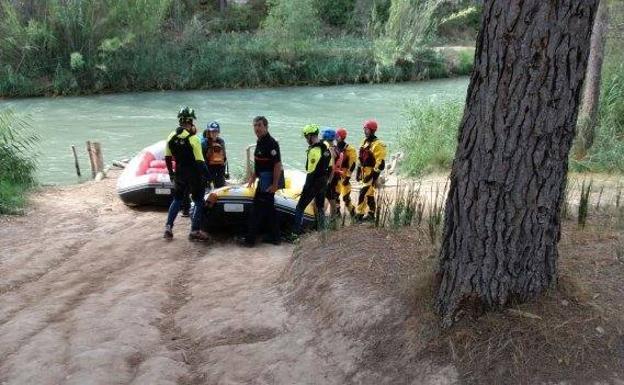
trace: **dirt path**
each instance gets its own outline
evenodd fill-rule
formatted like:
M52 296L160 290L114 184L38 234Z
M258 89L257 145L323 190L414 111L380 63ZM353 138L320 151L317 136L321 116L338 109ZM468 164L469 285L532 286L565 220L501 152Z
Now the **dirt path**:
M114 193L114 178L96 184L46 189L35 195L32 210L24 217L0 218L0 384L295 384L350 384L357 368L358 345L337 333L317 330L312 319L288 311L280 285L276 283L292 252L292 245L274 246L263 245L251 250L223 242L207 245L187 242L188 218L179 218L175 231L177 238L169 243L160 237L166 213L132 210L121 204Z
M370 292L345 292L349 287L339 282L331 289L342 296L334 298L335 320L329 327L318 326L319 310L298 311L288 302L285 284L278 282L294 250L292 245L274 246L262 245L254 249L244 249L223 240L206 245L187 242L188 218L179 218L175 231L176 239L170 243L160 238L166 213L128 209L114 195L115 178L101 182L61 188L48 188L34 195L32 209L24 217L0 217L0 384L352 384L395 384L411 382L399 371L380 371L362 360L364 345L352 332L388 309ZM409 366L419 384L451 384L458 376L452 367L443 368L412 362ZM444 178L434 178L423 183L430 190Z

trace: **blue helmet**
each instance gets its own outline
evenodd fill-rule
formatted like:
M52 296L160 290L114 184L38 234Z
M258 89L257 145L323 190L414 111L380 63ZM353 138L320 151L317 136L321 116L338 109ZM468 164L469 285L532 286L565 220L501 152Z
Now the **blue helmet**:
M214 121L212 122L211 122L207 125L207 129L206 130L210 132L220 132L220 126L218 122Z
M328 127L325 127L322 131L322 140L328 141L332 141L335 140L336 135L336 131L332 128Z

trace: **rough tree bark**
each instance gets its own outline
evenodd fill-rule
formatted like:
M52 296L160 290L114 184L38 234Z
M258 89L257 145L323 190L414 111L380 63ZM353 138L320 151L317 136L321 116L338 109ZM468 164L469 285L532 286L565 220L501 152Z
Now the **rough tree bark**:
M460 125L457 149L451 175L451 184L445 208L444 232L440 255L439 284L436 305L444 326L451 326L461 310L490 308L504 305L514 298L525 300L535 297L557 280L557 245L560 235L559 215L567 169L567 161L574 134L579 103L589 50L591 30L599 0L489 0L484 3L482 22L477 42L474 71L471 77L463 119Z
M578 131L575 148L575 156L580 159L584 157L593 144L597 122L603 59L609 21L608 4L606 0L602 0L599 6L598 11L593 26L591 38L590 49L582 101L578 122Z

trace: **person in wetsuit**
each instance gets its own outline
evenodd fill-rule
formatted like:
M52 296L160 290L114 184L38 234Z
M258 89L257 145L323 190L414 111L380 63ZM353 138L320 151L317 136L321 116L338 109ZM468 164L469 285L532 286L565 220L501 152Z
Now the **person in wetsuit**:
M355 218L355 208L351 201L351 182L350 184L351 175L356 167L357 156L355 148L346 142L347 130L343 128L339 128L336 132L336 137L337 143L336 147L339 153L336 173L338 177L339 181L337 185L337 189L339 194L339 198L344 202L345 208L350 214L351 218ZM338 210L340 209L340 205L338 202Z
M336 172L337 170L337 162L340 162L338 149L335 144L336 132L333 128L325 127L321 132L321 139L327 147L330 152L331 158L330 164L331 168L331 171L328 176L328 184L326 190L326 198L329 203L330 209L330 214L333 219L339 215L339 208L340 210L338 185L339 177Z
M324 228L324 208L325 192L327 187L328 177L331 172L331 154L325 143L319 139L319 132L320 126L311 124L303 127L303 135L309 146L307 150L306 167L306 178L295 212L293 231L296 236L302 233L303 215L306 207L314 200L316 208L317 229L320 230Z
M373 221L375 217L376 206L375 197L377 182L381 172L385 167L386 145L375 136L379 124L374 120L369 120L364 123L363 129L365 137L360 147L358 156L359 166L356 179L364 184L360 192L358 200L356 220L362 220L364 219Z

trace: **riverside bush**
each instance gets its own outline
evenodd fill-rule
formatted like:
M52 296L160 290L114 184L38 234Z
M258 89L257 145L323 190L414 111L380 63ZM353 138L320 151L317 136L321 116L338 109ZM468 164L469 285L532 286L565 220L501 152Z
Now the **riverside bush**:
M615 172L624 173L624 66L621 62L616 65L607 66L603 71L599 112L599 120L596 130L596 135L593 146L589 150L587 156L580 160L570 159L571 169L575 171L608 172Z
M402 130L399 139L399 146L405 154L405 158L402 164L402 170L411 176L418 176L426 173L449 170L454 156L457 143L457 132L463 109L463 102L459 100L443 101L430 100L426 102L413 102L404 113L406 125Z
M419 102L408 105L404 113L406 123L401 132L399 144L406 157L403 163L403 170L410 175L419 175L429 172L450 170L457 143L456 137L463 110L464 103L460 100L441 102L431 100L425 103ZM576 160L571 156L569 160L570 170L578 172L593 172L624 173L624 64L606 66L603 76L599 113L599 124L596 130L597 134L593 145L584 159Z
M22 96L88 94L98 92L110 92L252 87L290 85L325 85L351 83L394 82L445 77L456 73L447 69L446 58L429 48L417 48L410 52L407 59L384 63L377 60L372 42L364 38L348 37L315 40L286 49L274 46L272 37L247 33L228 33L209 39L193 39L192 43L143 39L137 37L122 40L123 44L103 45L95 59L83 58L84 64L72 70L70 66L70 56L44 71L19 73L14 71L11 66L0 68L0 96Z
M10 110L2 110L0 114L0 164L3 164L0 168L0 214L11 214L19 212L24 205L26 192L35 185L34 174L36 167L36 161L33 147L39 139L31 130L24 120L20 119Z
M251 0L243 5L231 1L223 11L219 9L216 2L176 2L169 0L111 0L104 2L98 0L29 2L0 1L0 64L0 97L17 97L47 95L64 95L153 90L331 84L417 80L468 73L462 61L459 66L449 65L451 60L422 45L431 30L433 6L420 5L412 9L418 1L402 0L395 4L389 0L341 1L315 0ZM419 10L429 10L423 19Z

